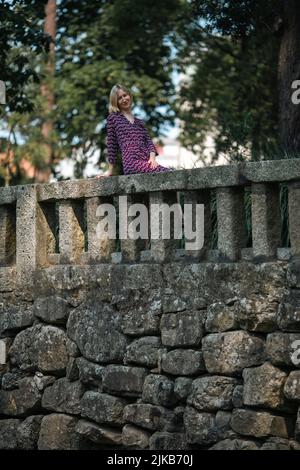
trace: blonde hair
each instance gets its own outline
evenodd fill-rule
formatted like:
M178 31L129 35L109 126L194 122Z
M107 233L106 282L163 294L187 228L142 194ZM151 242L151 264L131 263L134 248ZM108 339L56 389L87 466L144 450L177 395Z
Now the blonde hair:
M131 90L130 90L121 84L117 84L112 87L112 88L110 92L109 99L109 113L116 112L120 112L120 110L118 106L118 96L117 94L118 90L121 90L128 94L131 98L132 101L133 97Z

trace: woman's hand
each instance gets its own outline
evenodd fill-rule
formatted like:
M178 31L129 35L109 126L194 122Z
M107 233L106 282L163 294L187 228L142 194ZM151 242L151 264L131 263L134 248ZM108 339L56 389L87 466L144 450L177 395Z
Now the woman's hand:
M151 168L155 169L158 165L158 163L156 161L156 156L154 155L150 155L150 157L148 161Z
M109 166L107 171L102 174L96 176L97 179L109 176L113 176L113 172L114 166L113 164L109 163Z
M109 170L107 171L102 174L96 176L94 177L98 179L101 178L111 176L112 176L112 174Z

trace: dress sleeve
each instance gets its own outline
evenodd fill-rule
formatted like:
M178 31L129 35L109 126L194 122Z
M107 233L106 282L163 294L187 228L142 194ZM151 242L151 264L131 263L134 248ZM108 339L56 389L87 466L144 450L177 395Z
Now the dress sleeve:
M149 152L153 152L157 155L159 155L153 142L149 135L149 134L146 128L144 123L141 121L143 126L144 132L144 137L147 147L149 154L151 153Z
M118 150L118 145L115 127L114 120L112 119L112 115L110 115L107 119L107 159L109 163L113 164L115 163Z

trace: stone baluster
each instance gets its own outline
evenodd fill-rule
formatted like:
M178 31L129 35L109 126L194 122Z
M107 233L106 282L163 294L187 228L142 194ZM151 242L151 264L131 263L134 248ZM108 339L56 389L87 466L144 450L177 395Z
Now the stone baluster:
M244 187L221 187L216 190L217 200L217 214L218 236L218 247L220 254L225 260L234 261L238 260L240 257L240 250L246 246L246 234L244 208Z
M143 194L132 194L119 197L119 235L121 243L122 261L133 262L140 260L140 252L145 249L149 236L149 225L148 209L146 204L146 200ZM127 240L125 237L127 233ZM136 237L140 234L139 238Z
M180 227L175 227L172 219L170 216L172 205L175 204L177 209L180 207L177 198L177 193L174 191L158 191L150 193L150 209L151 231L151 255L154 260L158 262L162 262L174 259L176 247L178 246L178 240L174 238L174 230L182 229L182 211L177 215L181 217ZM170 221L170 233L167 233L166 224L169 219ZM154 232L154 227L157 227L157 233Z
M40 251L44 249L44 244L42 247L38 244L37 229L39 222L39 214L36 193L36 187L32 185L21 186L17 199L16 210L16 255L17 277L17 284L21 290L28 291L33 285L34 272L37 266L37 261Z
M0 265L5 266L15 263L16 249L16 212L15 205L2 205L0 208Z
M84 243L83 220L83 205L81 200L63 200L59 202L59 240L60 262L64 264L80 263L82 255L84 252Z
M39 267L45 267L50 265L51 263L50 257L55 256L56 242L56 225L58 224L58 220L56 220L56 212L55 203L41 203L37 205L37 218L38 216L37 232L38 248L39 246L37 263Z
M199 231L202 231L203 239L203 244L202 248L193 250L186 249L186 253L187 255L200 260L206 259L208 252L210 248L212 233L211 214L211 209L210 205L211 201L210 189L203 189L203 190L184 192L184 205L188 204L192 206L192 227L189 228L194 232L198 230L197 236L199 236ZM196 205L199 204L204 205L204 215L203 226L197 227L196 224ZM185 235L186 239L186 227L184 227ZM184 208L184 212L186 215L186 208ZM203 221L201 220L199 223Z
M115 251L116 241L115 235L116 217L116 212L113 203L113 197L94 197L86 199L87 221L88 252L89 256L89 261L94 262L111 262L111 254ZM103 216L107 221L111 222L111 226L106 225L105 230L101 230L101 220L103 220ZM111 212L101 213L107 210Z
M251 194L252 220L252 234L253 256L256 258L269 258L276 257L277 253L277 248L279 248L281 243L281 220L279 194L279 185L275 183L252 183Z
M289 231L291 247L291 252L292 256L300 257L300 181L296 181L288 184L288 201L289 223Z

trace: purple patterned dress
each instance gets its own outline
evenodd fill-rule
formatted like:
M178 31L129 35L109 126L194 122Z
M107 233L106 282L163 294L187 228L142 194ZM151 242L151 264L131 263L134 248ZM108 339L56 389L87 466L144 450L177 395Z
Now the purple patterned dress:
M121 152L124 174L149 173L157 173L171 171L171 169L159 165L155 168L151 168L148 162L150 156L150 152L154 152L158 155L155 147L142 120L135 117L132 124L121 112L111 112L107 119L107 144L108 162L114 164L116 160L116 155L119 148Z

